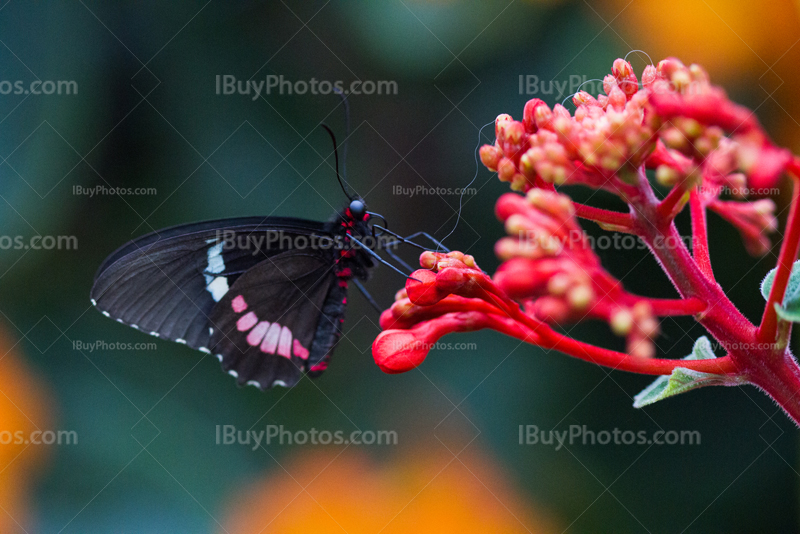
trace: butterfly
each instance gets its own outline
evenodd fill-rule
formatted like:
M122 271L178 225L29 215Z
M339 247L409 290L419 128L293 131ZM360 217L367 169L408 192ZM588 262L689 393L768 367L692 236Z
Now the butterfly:
M327 369L333 351L342 334L348 286L351 281L377 310L381 309L362 286L378 262L388 266L406 277L405 273L374 252L380 248L411 272L412 268L391 251L401 242L426 251L429 249L410 240L418 235L429 239L439 250L450 251L425 231L405 237L389 231L382 215L368 211L362 198L349 192L339 172L339 159L335 136L328 126L321 124L333 141L337 180L350 203L325 222L289 217L246 217L186 224L150 233L127 243L111 254L98 269L91 291L91 303L105 315L138 330L214 355L239 385L254 385L263 391L277 385L292 387L305 375L315 379ZM349 113L346 99L341 95L347 113L349 133Z
M348 282L355 278L366 281L377 261L373 251L357 245L373 235L365 202L355 197L345 208L325 222L283 217L246 217L181 225L141 236L113 252L98 269L91 292L91 302L107 317L157 337L171 340L217 357L225 371L237 378L239 385L248 384L267 390L275 385L294 386L305 373L314 378L326 370L335 346L341 335L347 301Z

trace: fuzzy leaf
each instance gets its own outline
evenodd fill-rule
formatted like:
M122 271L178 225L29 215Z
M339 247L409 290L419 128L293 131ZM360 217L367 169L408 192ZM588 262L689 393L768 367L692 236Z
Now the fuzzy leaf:
M775 308L779 317L784 320L794 322L800 322L800 259L793 264L782 305L775 303ZM761 287L762 296L767 300L773 284L777 269L776 267L769 272L762 282Z
M700 387L712 385L720 385L727 386L738 385L742 383L740 379L732 377L710 373L706 373L678 367L674 369L671 375L658 377L654 382L634 397L634 408L640 408L656 402ZM696 340L691 354L683 360L700 360L716 358L707 337L703 336Z

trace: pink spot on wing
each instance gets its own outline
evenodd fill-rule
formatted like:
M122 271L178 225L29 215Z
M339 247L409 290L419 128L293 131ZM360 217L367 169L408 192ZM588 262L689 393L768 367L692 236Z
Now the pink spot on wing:
M265 353L274 354L278 343L281 331L281 326L277 323L273 323L267 332L260 346L260 350Z
M297 339L294 339L293 344L293 351L294 355L304 360L308 359L309 355L308 349L304 348Z
M267 321L261 321L251 330L247 337L247 343L252 346L256 346L260 344L262 340L270 326L270 323Z
M237 324L237 330L241 332L247 331L255 325L258 321L258 319L254 312L250 312L238 319Z
M240 313L246 310L248 306L244 299L242 295L238 295L233 299L232 304L232 308L235 313Z
M328 365L327 361L322 361L317 364L311 367L309 370L313 372L318 371L323 371L327 369Z
M283 326L281 332L277 348L277 354L283 356L287 358L291 357L292 334L290 330L285 326Z

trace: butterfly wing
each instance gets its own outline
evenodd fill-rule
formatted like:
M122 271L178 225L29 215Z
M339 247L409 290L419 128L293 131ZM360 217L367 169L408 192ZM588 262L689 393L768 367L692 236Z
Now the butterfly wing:
M212 311L211 323L214 330L211 336L211 350L220 360L224 369L237 378L239 384L249 384L266 390L274 385L294 386L306 371L317 377L324 368L337 339L346 299L346 285L338 281L332 261L319 253L291 250L265 260L240 277Z
M92 301L105 315L153 335L186 344L195 349L208 349L210 338L208 323L213 308L243 274L261 262L285 252L275 237L291 239L300 236L325 235L324 223L291 218L262 218L254 217L205 222L178 226L143 236L125 245L112 254L98 270L91 293ZM272 238L271 246L266 244Z

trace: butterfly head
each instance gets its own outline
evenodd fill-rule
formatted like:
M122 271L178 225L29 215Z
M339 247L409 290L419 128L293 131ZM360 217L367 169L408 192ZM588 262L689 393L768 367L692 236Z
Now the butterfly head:
M363 221L367 215L366 204L360 199L356 198L351 201L348 208L349 214L354 220L359 221Z
M342 226L346 228L349 233L358 238L362 238L371 234L370 223L371 213L367 211L366 203L359 196L351 197L351 201L345 208L341 214Z

